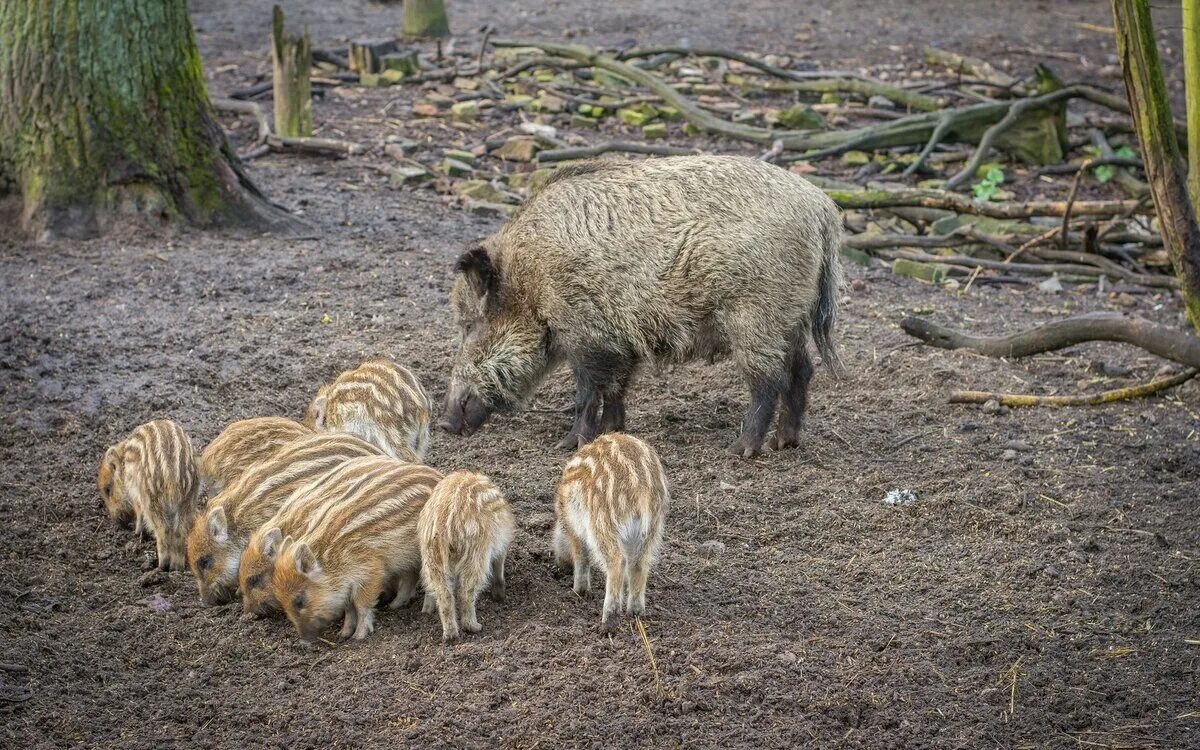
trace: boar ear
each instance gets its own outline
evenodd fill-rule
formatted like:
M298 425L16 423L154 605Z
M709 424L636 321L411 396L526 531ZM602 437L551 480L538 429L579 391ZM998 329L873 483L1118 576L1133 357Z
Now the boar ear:
M207 518L207 527L209 535L219 544L225 543L228 539L228 523L226 514L223 506L217 506L209 511Z
M462 274L473 287L478 296L493 295L499 288L499 273L483 246L479 246L471 249L461 255L456 262L455 271Z
M302 541L296 544L294 553L295 567L297 572L312 580L320 576L322 572L322 568L311 548L306 542Z
M260 546L260 552L265 558L272 559L276 556L283 542L282 532L279 527L272 527L263 537Z

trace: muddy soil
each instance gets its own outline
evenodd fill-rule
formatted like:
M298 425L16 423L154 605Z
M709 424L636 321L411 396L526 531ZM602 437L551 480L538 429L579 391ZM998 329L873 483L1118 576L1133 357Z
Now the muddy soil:
M552 489L565 457L550 448L567 426L571 388L561 373L546 385L531 411L496 419L471 439L436 435L431 465L485 470L507 491L519 519L506 604L482 604L483 632L446 649L435 618L412 608L384 614L366 642L303 648L285 620L241 620L239 606L202 608L191 575L150 572L153 547L112 526L100 509L93 472L105 447L148 418L173 417L201 446L231 420L270 413L299 417L318 384L369 355L391 356L413 368L440 399L456 342L446 301L453 258L501 221L460 212L431 190L391 190L373 152L341 162L274 154L251 163L250 174L268 194L312 223L300 240L144 228L93 241L30 245L2 232L0 252L0 746L7 747L672 747L1068 747L1183 748L1200 746L1200 384L1194 381L1157 398L1103 407L990 414L945 402L956 387L1041 393L1099 390L1149 380L1164 363L1128 347L1094 344L1014 363L914 346L896 324L912 312L991 333L1077 311L1117 308L1180 326L1180 305L1166 294L1101 294L1093 284L1051 294L1028 287L973 286L964 296L892 277L885 267L852 268L839 333L848 375L817 374L803 447L745 462L727 456L746 397L733 366L695 364L643 375L631 398L629 428L659 447L674 486L666 550L649 583L648 648L630 622L610 638L598 635L599 601L577 599L548 556ZM877 65L934 41L977 55L1018 48L1074 52L1088 59L1075 73L1099 80L1112 44L1073 22L1108 23L1106 3L965 3L956 17L929 1L863 5L844 1L794 13L786 3L743 2L736 13L717 2L450 2L457 26L560 37L567 28L589 43L690 41L795 52L794 34L815 17L830 34L811 51L821 66ZM265 57L261 31L269 3L193 2L214 93L236 89ZM395 24L396 10L350 2L288 4L320 44ZM331 133L357 113L355 136L376 144L407 129L364 116L389 98L378 92L359 104L331 96L316 103L317 125ZM885 504L892 489L912 490L911 506Z

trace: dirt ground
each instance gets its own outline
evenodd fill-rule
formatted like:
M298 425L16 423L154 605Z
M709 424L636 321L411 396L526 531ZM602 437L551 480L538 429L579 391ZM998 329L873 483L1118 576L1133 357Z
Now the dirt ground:
M436 434L431 465L485 470L509 493L520 527L509 565L507 604L482 604L483 633L445 649L435 617L411 609L383 613L378 631L363 643L303 648L285 620L242 621L238 605L202 608L191 574L148 572L154 548L112 525L101 511L93 474L105 447L148 418L173 417L201 446L231 420L270 413L299 417L318 384L368 355L390 356L412 367L440 400L456 343L446 300L454 256L500 223L455 209L431 190L390 190L375 151L341 162L275 154L251 163L250 174L270 197L307 217L314 230L299 240L156 229L40 246L0 236L0 747L589 747L1182 748L1200 747L1200 385L1195 380L1161 397L1104 407L994 414L945 402L955 387L1045 393L1109 388L1150 379L1163 363L1126 346L1093 344L1013 363L926 348L906 339L896 322L914 312L992 333L1077 311L1120 308L1178 326L1181 306L1164 294L1115 297L1083 285L1055 295L1027 287L976 286L963 296L892 277L885 267L853 268L839 333L849 375L840 381L819 370L803 447L742 462L723 453L736 434L745 394L733 366L696 364L642 377L631 398L629 428L660 448L673 486L666 552L651 577L646 628L656 668L634 627L598 636L599 602L578 600L548 557L552 489L565 457L550 448L568 423L569 383L561 374L545 387L533 411L496 419L471 439ZM709 43L750 50L805 51L823 67L900 63L929 42L994 58L1016 48L1083 54L1088 64L1061 62L1071 74L1105 82L1113 44L1073 22L1109 23L1106 2L963 2L958 16L934 2L835 3L794 12L789 3L647 2L596 3L450 2L456 27L559 37L569 28L587 43ZM262 64L268 2L192 2L214 94L237 88ZM397 10L348 2L287 4L320 44L394 27ZM314 115L325 133L390 98L380 91L364 103L319 100ZM372 144L404 131L358 123L353 135ZM889 489L912 489L917 501L907 508L882 502ZM793 40L815 18L824 33L809 47Z

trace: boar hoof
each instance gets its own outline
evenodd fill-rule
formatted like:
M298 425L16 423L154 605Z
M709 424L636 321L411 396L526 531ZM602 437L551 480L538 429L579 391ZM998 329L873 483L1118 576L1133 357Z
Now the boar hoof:
M459 641L460 635L456 629L452 631L444 631L442 640L444 645L453 645Z
M743 436L733 443L728 450L730 454L744 459L748 459L758 455L761 449L761 443L756 444L751 440Z
M601 635L608 635L616 631L617 619L616 615L601 619L600 630Z
M779 451L798 447L800 443L798 435L792 434L781 434L777 432L771 439L771 446L772 450Z
M583 445L583 443L578 435L572 431L562 438L556 445L556 449L561 450L576 450Z

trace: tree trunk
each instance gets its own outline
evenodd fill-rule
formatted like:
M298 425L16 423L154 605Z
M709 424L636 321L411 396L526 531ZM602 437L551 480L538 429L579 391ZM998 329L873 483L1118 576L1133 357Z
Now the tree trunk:
M1114 24L1118 49L1134 124L1160 224L1161 232L1180 283L1188 318L1195 329L1200 332L1200 226L1189 196L1184 168L1177 141L1156 45L1148 0L1113 0Z
M402 23L402 35L406 37L429 38L438 38L445 37L450 35L444 0L404 0Z
M184 0L108 0L102 3L74 0L0 1L0 187L13 188L23 198L22 227L38 238L91 236L106 229L117 217L138 215L185 220L198 225L229 224L262 228L287 226L291 218L267 202L241 170L215 118L204 84L201 63Z
M310 77L311 67L310 41L306 28L300 37L287 36L284 26L284 13L278 4L273 7L271 44L273 67L273 94L276 135L284 137L311 137L313 133Z
M1182 7L1183 26L1182 31L1185 74L1186 116L1188 139L1188 181L1193 208L1196 215L1200 218L1200 0L1183 0Z

